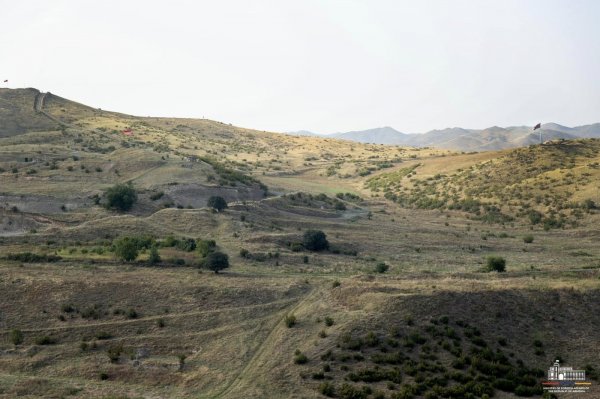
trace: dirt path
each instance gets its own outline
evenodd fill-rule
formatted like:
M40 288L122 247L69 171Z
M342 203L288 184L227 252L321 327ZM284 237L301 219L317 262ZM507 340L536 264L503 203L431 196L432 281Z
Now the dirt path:
M43 108L45 97L47 93L43 93L41 92L37 94L34 101L34 110L37 112L43 112Z
M282 316L274 327L256 349L254 354L245 366L235 378L218 393L210 397L215 398L222 398L226 397L237 389L250 371L256 368L257 363L259 363L266 349L270 346L270 342L274 341L278 331L283 328L287 328L284 325L284 320L286 315L291 314L298 309L316 295L316 291L313 287L303 299L302 299L291 309Z
M257 308L280 305L284 308L289 303L294 301L294 299L286 299L270 302L244 306L237 306L212 310L206 310L169 314L164 314L133 319L114 321L98 322L94 323L71 325L33 329L24 329L21 331L27 333L36 332L59 331L63 330L81 329L104 326L115 325L133 324L148 321L154 321L160 319L171 319L181 317L197 316L231 311L246 310ZM8 334L11 330L0 331L0 335L4 334Z

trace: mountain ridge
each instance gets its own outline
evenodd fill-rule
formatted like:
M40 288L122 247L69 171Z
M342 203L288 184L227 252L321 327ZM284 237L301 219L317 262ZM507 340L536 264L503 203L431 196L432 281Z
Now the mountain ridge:
M511 126L507 127L493 126L483 129L470 129L458 127L431 130L424 133L405 133L388 126L370 129L328 134L321 134L304 130L287 134L307 135L341 139L372 144L399 145L419 147L434 147L445 149L463 151L480 151L499 150L524 146L539 143L540 132L544 141L559 139L592 138L600 138L600 123L569 127L552 122L542 124L541 129L533 131L533 126Z

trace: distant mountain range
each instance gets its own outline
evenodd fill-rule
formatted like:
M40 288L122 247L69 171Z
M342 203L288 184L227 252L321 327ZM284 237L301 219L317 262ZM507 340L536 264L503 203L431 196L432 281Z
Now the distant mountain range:
M478 151L497 150L525 146L538 143L540 132L543 140L586 138L600 138L600 123L574 127L568 127L553 123L547 123L534 132L532 126L516 126L503 128L496 126L484 129L447 128L442 130L433 130L426 133L413 133L409 134L400 132L390 127L383 127L359 131L354 131L324 135L304 130L287 134L307 136L316 136L342 139L365 143L422 147L428 146L461 151Z

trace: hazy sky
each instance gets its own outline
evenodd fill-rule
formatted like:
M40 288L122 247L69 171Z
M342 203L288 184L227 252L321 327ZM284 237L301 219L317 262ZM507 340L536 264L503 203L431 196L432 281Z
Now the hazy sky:
M0 0L0 80L9 79L9 87L33 87L96 107L144 116L204 117L251 128L278 131L305 129L324 133L363 129L388 125L404 132L423 132L431 129L457 126L473 128L556 122L572 126L600 121L600 1L567 0L377 1L318 1L314 0L238 1L89 1L85 0L59 1Z

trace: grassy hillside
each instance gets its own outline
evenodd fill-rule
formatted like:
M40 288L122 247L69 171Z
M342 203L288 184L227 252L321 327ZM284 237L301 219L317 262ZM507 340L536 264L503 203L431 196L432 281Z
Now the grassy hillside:
M559 356L567 365L587 370L596 379L599 318L594 310L600 286L600 253L597 228L597 179L598 141L557 142L510 151L460 154L439 150L361 144L314 137L296 137L240 128L209 120L134 117L95 109L47 93L41 113L33 109L36 91L0 91L2 99L16 98L10 118L16 120L27 113L45 119L46 127L14 129L0 138L0 398L26 397L89 398L340 398L539 397L543 371ZM129 210L108 209L108 188L130 183L138 198ZM215 251L228 255L229 267L215 274L207 268ZM206 205L210 196L222 196L229 206L219 213ZM503 257L506 272L488 272L488 257ZM328 245L317 251L313 245L314 230L324 232ZM128 242L137 253L131 260L124 260L122 249ZM595 381L589 397L600 394Z
M375 192L381 192L386 198L407 206L429 209L456 209L474 213L474 217L493 223L509 223L516 218L525 219L534 225L541 224L547 229L574 226L586 219L586 214L595 212L600 198L597 182L600 177L600 142L596 138L585 140L557 141L496 154L489 159L456 169L448 173L435 173L431 170L421 175L422 164L414 164L389 173L384 173L368 180L365 186Z

